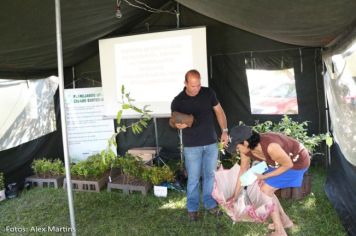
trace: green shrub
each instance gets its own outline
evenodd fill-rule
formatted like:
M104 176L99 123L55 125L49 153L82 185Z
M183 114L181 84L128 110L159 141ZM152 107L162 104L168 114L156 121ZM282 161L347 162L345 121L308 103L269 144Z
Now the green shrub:
M127 182L134 178L142 180L148 182L150 182L155 185L159 184L165 181L173 181L174 175L170 168L166 165L161 167L157 166L152 167L144 165L144 163L139 158L127 153L125 156L116 159L112 166L121 168Z
M161 167L157 166L155 166L147 170L149 174L148 177L149 175L150 182L154 185L158 185L165 181L166 181L170 182L174 180L174 174L168 166L165 165Z
M329 133L316 135L308 135L308 121L301 122L294 121L285 114L282 119L278 123L274 123L271 121L266 121L262 123L255 122L257 123L252 127L256 132L260 133L273 132L282 133L295 139L302 143L306 149L307 149L311 156L314 154L318 145L324 141L329 147L333 144L333 140ZM230 164L231 165L235 164L240 158L238 154L234 156L229 160Z
M31 166L34 172L37 176L47 178L45 177L54 176L59 176L64 174L64 166L61 160L57 159L52 160L44 159L38 159L33 161Z
M121 157L115 159L112 165L114 167L120 168L125 178L125 182L129 182L131 178L137 178L141 180L147 181L147 177L145 173L146 169L144 163L138 158L132 155L127 153L127 154Z
M318 145L324 140L329 147L332 143L332 139L328 133L326 134L313 135L309 136L307 126L308 128L308 122L306 121L300 123L291 119L291 118L286 115L284 115L280 122L274 124L270 121L262 122L264 123L257 124L252 128L259 133L270 132L270 131L275 132L282 133L295 139L302 143L312 156L315 151Z
M95 154L90 156L85 160L81 161L80 160L77 164L72 163L70 168L71 174L72 175L78 178L83 179L96 179L100 177L111 168L111 161L102 161L104 160L101 154Z

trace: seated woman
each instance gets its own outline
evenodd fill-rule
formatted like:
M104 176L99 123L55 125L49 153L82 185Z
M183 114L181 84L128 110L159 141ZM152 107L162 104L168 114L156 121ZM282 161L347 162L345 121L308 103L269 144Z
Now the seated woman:
M231 204L235 202L238 198L241 188L240 176L250 167L251 160L258 160L267 162L269 169L262 175L257 174L257 179L261 181L261 191L268 196L272 198L275 206L271 214L273 224L268 227L275 230L271 235L287 235L284 228L292 227L293 223L287 216L274 193L277 189L291 187L301 187L304 174L310 166L310 159L308 151L296 140L282 134L270 132L260 134L254 131L249 126L241 125L233 128L230 133L230 143L227 149L228 152L233 153L239 151L241 158L241 167L237 179L234 194L226 201Z

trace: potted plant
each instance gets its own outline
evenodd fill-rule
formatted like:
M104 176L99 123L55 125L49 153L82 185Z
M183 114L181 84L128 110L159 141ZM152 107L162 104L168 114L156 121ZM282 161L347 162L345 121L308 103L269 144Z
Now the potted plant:
M36 176L43 178L45 178L57 176L62 176L64 173L64 166L62 161L58 159L51 160L45 159L38 159L33 161L31 166Z
M125 183L129 183L132 179L139 178L137 179L147 180L143 174L144 170L145 170L143 162L141 160L130 154L127 154L121 158L118 158L117 163L119 168L120 167L121 168Z
M121 109L117 112L116 121L117 128L115 133L110 138L106 149L102 151L102 158L104 162L110 162L112 168L121 168L123 174L113 179L109 175L108 192L115 188L122 189L126 193L137 190L145 194L147 193L147 189L149 185L147 182L147 178L143 177L142 173L144 173L143 169L144 165L143 162L137 159L140 159L128 154L122 157L117 157L112 150L113 145L116 149L117 147L116 138L119 134L124 133L130 130L135 134L139 134L146 128L151 117L147 108L147 105L141 109L133 104L135 100L130 97L130 93L125 91L124 84L121 87ZM138 121L133 122L129 125L122 124L122 115L127 110L134 111L139 117Z
M47 187L52 187L57 188L62 186L63 185L64 173L64 166L62 161L58 159L51 160L43 158L44 159L37 159L33 161L31 167L34 173L34 175L26 178L26 182L30 183L32 186Z
M3 172L0 172L0 201L2 201L6 199L5 190L5 183L4 176Z
M128 153L125 155L118 158L113 162L112 166L121 169L122 174L115 178L112 182L108 183L108 191L111 191L113 189L120 189L125 193L129 193L135 191L141 192L145 196L150 187L148 169L149 167L144 165L142 160Z
M71 174L74 178L78 179L95 180L99 179L104 173L108 171L110 167L110 163L101 161L103 160L100 154L95 154L90 156L85 160L80 161L77 163L72 163L71 166Z
M133 191L141 191L145 196L152 183L154 186L155 195L159 196L167 195L167 187L161 186L157 186L165 181L173 181L174 177L174 174L169 167L165 165L161 167L157 166L149 166L145 165L143 161L139 158L126 152L126 154L124 157L117 158L113 164L113 166L121 169L122 175L118 176L113 182L108 184L108 191L111 191L111 189L121 189L124 193L129 193ZM163 195L159 193L163 191Z
M110 174L111 162L110 160L103 159L103 156L100 154L95 154L90 156L85 160L80 161L77 163L72 163L70 169L72 177L73 190L84 191L99 192L102 187L106 185L109 174ZM63 186L66 188L66 185Z
M168 166L165 165L161 167L160 166L156 166L149 168L149 178L151 183L155 185L159 185L163 183L164 182L170 182L174 180L174 174Z

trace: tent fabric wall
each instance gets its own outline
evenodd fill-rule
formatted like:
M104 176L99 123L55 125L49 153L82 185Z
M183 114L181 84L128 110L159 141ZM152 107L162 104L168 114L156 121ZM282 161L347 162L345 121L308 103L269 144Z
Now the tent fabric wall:
M300 121L309 121L308 126L310 133L316 134L325 132L325 120L323 111L325 107L322 79L321 75L320 60L320 50L316 49L303 49L303 57L300 57L299 50L290 50L275 52L255 52L253 57L257 57L261 64L258 68L269 68L276 69L281 67L281 60L290 61L290 66L294 67L297 94L299 109L299 114L290 116L294 119ZM211 86L215 89L228 118L229 127L238 124L239 121L243 121L248 124L254 125L256 121L262 122L266 120L270 120L278 122L281 118L281 115L255 115L251 114L249 93L245 69L246 65L245 61L250 58L250 53L244 53L242 54L219 55L212 57L212 79L209 81ZM303 65L301 68L301 60Z
M138 147L156 147L156 136L154 124L153 120L151 120L147 128L140 134L134 134L130 131L121 134L117 137L118 149L118 154L122 155L125 154L128 149ZM159 146L163 148L163 152L168 153L168 159L170 155L174 159L178 151L179 143L179 139L177 131L169 126L168 122L168 118L157 118L157 134L158 142ZM127 126L133 122L138 121L135 119L128 119L121 122Z
M33 159L37 159L44 158L53 159L57 158L63 160L64 155L63 150L61 128L60 116L58 91L57 89L54 99L56 118L56 131L53 132L39 138L20 145L16 147L0 152L0 172L4 173L7 184L15 182L21 187L23 186L25 177L29 176L33 173L30 167Z
M37 138L54 131L56 127L56 122L54 108L53 97L58 87L58 78L54 76L36 80L0 80L0 106L4 110L0 119L1 128L0 129L0 151L8 149Z
M356 151L355 147L356 127L356 122L354 118L356 114L356 70L355 66L356 62L356 36L355 40L348 45L343 52L332 54L325 53L323 57L327 70L324 76L325 85L327 94L328 102L330 106L329 110L331 119L331 126L335 140L340 146L344 156L352 165L356 166Z
M327 46L343 34L347 33L356 26L356 18L355 14L356 6L356 1L352 0L347 0L335 1L331 0L323 1L287 1L283 0L275 1L261 1L235 0L213 1L198 0L194 1L186 0L178 0L176 1L202 14L238 28L275 40L286 43L298 45L322 47Z
M356 189L353 187L356 186L356 174L355 137L356 133L355 112L356 102L355 98L356 88L355 66L356 54L355 50L350 50L352 46L354 47L356 43L356 34L354 34L354 39L350 40L348 44L341 47L334 47L322 54L327 70L324 76L325 86L329 106L330 122L331 129L334 136L335 143L331 148L331 162L328 168L325 190L329 199L338 213L345 228L349 235L356 235L356 206L355 201Z
M325 186L325 190L327 195L341 219L341 220L348 235L356 235L356 206L355 202L356 190L356 166L351 165L344 157L342 153L338 144L334 144L331 148L332 161L327 170L327 177Z

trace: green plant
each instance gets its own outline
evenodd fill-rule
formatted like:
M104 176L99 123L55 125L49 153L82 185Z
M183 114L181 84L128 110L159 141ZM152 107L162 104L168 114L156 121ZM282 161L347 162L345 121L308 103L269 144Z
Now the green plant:
M165 165L161 167L157 166L151 167L143 165L145 164L140 159L128 153L124 156L116 159L113 163L113 167L117 167L121 168L124 176L124 180L125 184L134 178L139 179L148 182L150 182L155 185L159 184L165 181L173 181L174 177L174 174L169 167Z
M73 163L71 166L71 174L76 177L84 179L93 178L95 179L101 176L110 169L112 163L109 161L103 161L103 158L101 154L95 154L90 156L85 160L79 162L75 164Z
M4 176L3 172L0 172L0 191L5 189L5 183Z
M199 223L193 224L187 219L185 206L186 202L186 194L178 191L170 191L167 198L158 198L152 194L148 194L144 197L140 194L133 194L129 196L116 192L101 191L100 194L89 194L85 192L76 192L74 197L75 209L75 215L78 220L77 229L78 235L102 236L104 231L106 235L250 235L266 235L270 233L267 229L266 224L259 224L248 222L234 224L227 216L217 218L207 214L200 218ZM284 209L293 220L298 223L296 227L287 231L289 236L318 235L346 236L347 233L340 220L335 209L325 194L326 168L312 167L310 171L313 175L313 194L297 202L283 199L280 200ZM15 201L7 201L6 204L0 202L1 219L0 224L0 231L3 232L7 225L17 225L20 221L22 227L41 227L54 224L68 226L68 208L63 206L63 200L67 198L67 192L51 188L34 188L29 191L23 191ZM65 235L69 233L58 233L52 235ZM22 234L8 234L13 236Z
M132 178L136 178L147 181L146 169L143 162L139 159L132 155L127 153L125 156L117 158L113 163L112 166L115 167L121 168L122 172L124 176L124 181L125 183L129 182Z
M168 166L165 165L161 167L157 166L155 166L151 168L150 168L146 170L150 173L148 175L151 183L154 185L158 185L165 181L167 181L169 182L174 180L174 174Z
M308 121L300 122L294 121L286 115L284 115L280 122L274 124L270 121L266 121L262 123L257 124L252 128L256 131L260 133L269 132L269 131L282 133L295 139L302 143L312 156L315 151L318 145L323 141L330 147L333 141L329 133L325 134L313 135L309 136L307 126L308 128Z
M225 154L224 143L220 141L219 143L218 141L218 166L222 165L221 164L222 156L223 155Z
M45 159L38 159L33 161L31 166L34 172L37 176L43 177L45 178L51 176L56 176L63 175L64 173L64 167L62 161L58 159L51 160Z
M308 135L308 121L300 122L294 121L285 114L282 119L278 123L274 123L271 121L266 121L262 123L258 123L256 120L256 124L252 127L256 132L260 133L271 132L275 132L282 133L293 138L297 140L304 145L311 155L316 154L315 151L319 144L324 141L329 147L333 144L333 140L329 133L316 135ZM240 160L240 155L236 154L229 159L229 166L234 164ZM239 124L243 124L241 121Z
M114 161L117 157L112 150L113 145L116 149L117 147L116 137L121 133L124 133L130 130L135 134L142 133L143 129L147 127L149 120L151 120L150 110L147 109L149 105L146 105L141 109L134 105L133 103L135 100L130 97L130 93L125 91L124 85L122 85L121 90L121 109L117 112L116 121L117 126L116 131L113 135L109 138L107 148L101 152L102 157L104 162L110 162ZM127 126L122 123L122 116L125 110L130 110L136 112L140 117L138 121L134 122Z

